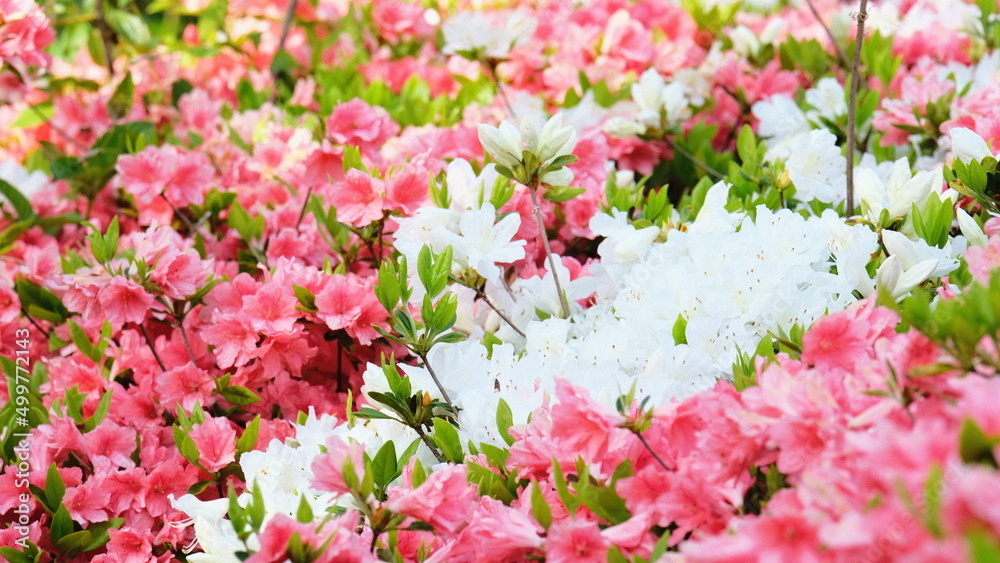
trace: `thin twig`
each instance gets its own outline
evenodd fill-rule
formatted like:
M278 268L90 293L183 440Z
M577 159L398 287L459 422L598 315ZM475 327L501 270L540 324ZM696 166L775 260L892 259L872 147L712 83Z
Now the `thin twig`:
M851 81L849 98L847 136L847 149L846 208L848 216L852 216L854 212L854 159L856 139L856 108L859 85L860 61L864 36L864 25L867 18L867 0L861 0L860 9L857 15L858 22L854 57L852 64Z
M525 333L516 326L498 307L494 305L482 288L477 290L478 296L494 311L518 334L522 337L526 338Z
M275 54L275 59L283 50L289 34L297 4L297 0L290 0L282 23L282 27L278 45ZM275 87L271 94L271 101L273 102L279 91L277 84L277 74L273 69L273 58L272 60L272 76L275 81Z
M296 229L298 229L302 222L306 214L309 202L312 194L313 189L311 186L307 191L303 204L303 206L296 223Z
M829 28L822 19L812 0L806 0L807 5L817 21L825 31L835 50L837 57L845 68L849 66L849 61Z
M664 138L672 150L679 153L708 174L713 177L719 180L725 178L725 175L712 168L675 142L674 140L669 137Z
M414 427L414 428L418 435L434 456L440 463L444 463L446 461L419 425Z
M148 333L148 332L143 324L138 323L139 328L153 355L157 363L163 372L166 372L167 370L163 362L159 356L156 350L153 342Z
M428 371L445 401L454 413L458 412L437 376L426 356L426 354L418 354L419 357Z
M48 339L50 338L50 334L35 321L28 313L26 309L22 307L21 310L22 313L35 328L36 328Z
M194 352L189 340L185 329L183 325L183 320L179 319L178 322L178 327L180 331L182 338L184 344L187 350L189 356L193 364L197 367L197 360L195 356Z
M65 130L54 123L46 116L34 105L29 105L29 108L49 126L54 131L68 142L76 147L84 153L86 153L89 149L88 147L73 137Z
M107 26L104 14L103 5L104 0L95 0L95 23L98 29L103 45L105 53L105 64L109 74L109 81L114 75L114 70L110 30Z
M634 431L633 432L653 457L666 471L670 471L670 469L660 456L655 452L651 446L640 432Z
M517 119L516 115L511 103L496 73L496 69L494 65L487 61L481 61L487 70L487 75L494 85L500 97L506 106L508 114L511 119Z
M550 272L553 278L562 309L563 318L569 318L570 314L570 307L565 294L562 289L556 269L555 261L551 251L536 191L537 187L528 185L534 207L534 212L539 232L539 236L542 240L545 253L548 260Z

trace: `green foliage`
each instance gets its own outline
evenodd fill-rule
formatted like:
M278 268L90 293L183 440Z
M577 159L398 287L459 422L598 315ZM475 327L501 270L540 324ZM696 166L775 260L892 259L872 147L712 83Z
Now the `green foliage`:
M979 345L987 337L996 346L1000 332L1000 272L996 272L985 286L976 282L953 299L939 300L931 308L931 296L926 292L915 292L898 306L903 322L920 332L952 356L961 368L972 370L974 362L984 362L989 365L1000 365L994 353Z

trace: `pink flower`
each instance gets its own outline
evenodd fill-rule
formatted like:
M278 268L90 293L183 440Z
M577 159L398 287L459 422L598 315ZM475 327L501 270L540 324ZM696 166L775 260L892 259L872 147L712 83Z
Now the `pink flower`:
M426 203L427 199L429 180L427 170L412 164L406 164L402 169L386 182L386 200L385 205L387 209L399 211L406 215L410 215Z
M427 35L433 30L424 18L424 11L422 5L394 0L384 0L373 4L372 17L382 36L391 43L397 43L402 40Z
M602 536L596 522L578 519L555 521L549 529L545 544L546 561L553 563L566 563L603 562L607 560L607 554L610 544L607 539Z
M988 283L992 273L1000 267L1000 237L995 236L990 238L986 247L974 246L970 247L965 253L964 258L968 264L968 268L974 279L983 284Z
M195 402L199 402L205 408L213 402L212 398L215 392L215 380L208 372L198 367L192 361L181 366L173 368L159 375L153 383L160 403L167 409L172 411L178 404L187 411L192 411Z
M593 401L586 390L574 386L567 379L559 378L556 382L556 394L559 402L551 408L552 426L551 435L562 450L582 456L586 461L598 461L607 454L612 435L619 431L617 427L623 420L621 416L614 413Z
M142 533L132 528L124 528L120 529L111 529L107 532L110 538L107 544L107 553L108 561L114 561L118 563L146 563L153 559L152 550L152 533L148 531Z
M399 132L399 125L392 120L386 110L380 107L372 107L360 99L356 98L336 106L327 120L327 133L330 139L341 145L353 145L358 147L363 155L372 157L385 142Z
M117 467L126 468L134 468L135 464L131 458L132 454L136 449L136 434L135 430L121 426L105 419L98 427L84 436L87 451L92 460L98 457L106 458Z
M298 301L290 289L277 284L271 283L263 286L255 295L243 297L243 307L242 314L248 318L252 329L256 332L269 335L280 334L286 334L292 331L299 316L299 312L296 308Z
M452 535L467 523L474 502L478 497L477 488L468 482L466 465L453 465L432 473L423 484L411 491L407 491L389 501L387 506L390 510L419 519L429 524L440 534Z
M364 447L360 442L352 441L349 446L340 437L332 436L326 441L327 453L316 457L312 465L312 470L316 477L311 486L317 490L344 494L352 491L344 477L347 462L349 461L352 467L354 482L360 484L364 473Z
M801 515L783 515L744 519L738 522L735 535L721 535L685 543L680 550L693 562L738 563L750 561L776 561L804 563L821 562L819 537L816 529Z
M108 520L107 507L110 497L110 493L104 485L97 478L91 478L78 486L67 488L63 501L69 513L75 521L82 523L89 523L102 522Z
M98 300L105 316L112 324L120 326L126 323L142 323L154 302L153 296L135 282L122 276L115 276L98 294Z
M478 499L476 506L468 517L469 524L463 528L457 537L442 549L434 553L428 562L473 561L484 563L497 563L520 560L527 556L538 552L544 543L539 534L544 530L534 520L520 511L492 498L486 496Z
M338 330L343 329L355 323L361 314L360 287L347 276L343 275L334 275L329 280L324 289L316 295L315 303L318 310L316 314L332 330Z
M236 315L222 315L215 323L202 327L201 336L205 343L215 346L215 353L219 367L224 369L229 367L245 365L251 358L251 354L257 349L258 334L254 331L245 317Z
M236 432L229 420L224 418L209 418L203 423L194 425L189 435L198 448L200 455L199 461L209 472L216 472L235 460L236 446Z
M330 199L330 203L337 209L337 219L343 222L351 224L357 227L362 227L382 218L383 210L384 185L382 181L355 169L351 169L341 181L334 185Z

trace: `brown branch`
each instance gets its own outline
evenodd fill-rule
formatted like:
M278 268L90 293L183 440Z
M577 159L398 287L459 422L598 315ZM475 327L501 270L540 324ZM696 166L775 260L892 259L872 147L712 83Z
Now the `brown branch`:
M846 55L837 42L832 32L822 19L812 0L806 0L807 5L817 21L825 31L831 43L842 66L846 68L850 65Z
M857 34L855 40L855 51L852 63L851 78L848 113L847 138L847 149L846 206L847 216L854 215L854 158L856 147L856 108L859 85L860 61L864 36L864 25L867 18L867 0L861 0L860 9L857 15Z

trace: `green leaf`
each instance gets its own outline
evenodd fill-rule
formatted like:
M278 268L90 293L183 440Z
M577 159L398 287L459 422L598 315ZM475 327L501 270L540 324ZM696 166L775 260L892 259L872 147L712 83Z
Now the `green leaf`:
M546 200L556 203L561 203L571 200L587 190L584 188L556 187L546 191L543 196Z
M20 278L15 281L15 291L18 295L22 308L26 309L33 318L40 318L58 324L64 322L69 313L59 298L49 290L24 278Z
M464 459L464 454L458 432L452 424L440 418L434 418L434 433L431 437L435 443L448 460L457 463L461 463Z
M244 429L243 433L237 441L237 452L244 453L252 450L256 443L259 433L261 417L259 413Z
M593 512L613 525L623 523L631 517L631 513L627 508L625 502L615 491L612 487L588 486L578 494L578 500Z
M510 427L514 424L512 411L508 403L501 397L499 401L496 414L496 422L498 431L504 442L509 446L514 444L514 439L509 432Z
M748 124L743 126L737 140L737 148L740 159L746 165L756 166L761 162L757 153L757 140L751 128Z
M563 504L571 516L575 516L577 507L579 506L579 502L576 497L570 491L564 474L558 460L552 458L552 475L556 490Z
M139 16L132 13L117 9L112 9L106 13L106 19L108 24L118 33L131 43L140 46L149 44L151 40L151 35L148 27L143 19Z
M193 91L194 89L193 85L185 79L177 79L171 86L171 101L173 106L177 107L180 100L184 95Z
M52 463L49 467L47 472L44 489L46 505L50 510L55 511L60 506L65 493L66 487L55 463Z
M253 404L260 401L260 397L255 393L247 388L239 385L225 387L222 391L221 394L226 400L235 405L242 406Z
M309 289L302 286L293 284L293 290L299 302L304 309L310 312L315 312L318 310L316 306L315 299L316 297Z
M532 507L532 513L536 521L547 531L552 522L552 517L551 508L545 499L542 493L538 482L533 482L533 487L531 499Z
M18 216L18 220L29 220L37 217L28 199L17 189L5 180L0 179L0 194L11 204Z
M42 124L52 117L54 110L54 105L50 102L44 102L39 104L29 107L20 114L10 126L12 128L31 128Z
M105 419L110 409L112 394L112 390L109 390L104 393L93 415L83 423L83 432L86 433L92 431Z
M971 532L967 533L967 537L970 547L971 561L974 563L995 563L1000 560L1000 539L993 533L985 529L976 527Z
M73 524L73 520L68 511L65 505L60 503L57 510L53 513L50 528L50 539L55 544L62 538L72 533L74 529Z
M686 334L686 330L688 322L683 316L679 314L673 326L672 335L676 345L687 344Z
M384 443L373 459L371 469L375 485L383 490L399 475L397 468L397 460L394 442L390 440Z
M174 424L173 431L176 445L183 457L196 466L200 467L200 453L194 441L180 425Z
M114 120L124 119L131 112L135 96L135 89L131 73L127 72L121 82L119 83L107 104L107 109L109 116Z
M4 546L0 548L0 556L10 563L35 563L35 558L31 557L19 550L9 547Z
M305 496L301 496L295 519L304 524L313 524L314 516L312 508L306 500Z
M1000 444L1000 436L987 436L978 424L971 419L967 418L963 422L959 436L959 453L964 463L983 463L997 468L997 461L993 455L993 448Z
M58 550L70 558L76 557L84 552L87 546L91 544L94 539L94 534L88 530L82 530L77 532L71 533L61 538L55 545Z

